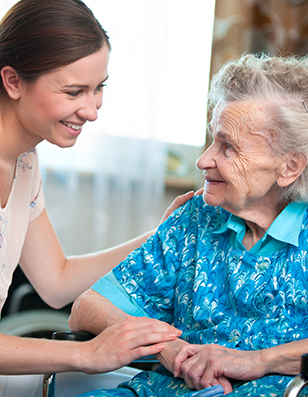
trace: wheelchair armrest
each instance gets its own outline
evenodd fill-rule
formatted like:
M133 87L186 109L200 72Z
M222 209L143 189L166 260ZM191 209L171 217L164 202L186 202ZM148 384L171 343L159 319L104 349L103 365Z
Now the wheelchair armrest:
M75 341L80 342L87 341L92 339L96 336L86 331L57 331L52 334L52 339L61 340ZM153 356L146 356L140 358L136 360L134 360L134 363L158 363L159 361Z
M92 339L96 336L86 331L57 331L52 334L52 339L60 340L77 341L87 341Z

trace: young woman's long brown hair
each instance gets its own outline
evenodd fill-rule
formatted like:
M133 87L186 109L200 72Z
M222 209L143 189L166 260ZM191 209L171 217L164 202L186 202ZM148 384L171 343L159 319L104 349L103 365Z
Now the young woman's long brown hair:
M18 73L21 78L27 81L34 80L42 74L55 68L67 65L100 50L103 45L110 47L109 37L94 16L91 10L80 0L20 0L9 10L0 23L0 70L5 66L12 66ZM0 90L2 87L2 81L0 81Z

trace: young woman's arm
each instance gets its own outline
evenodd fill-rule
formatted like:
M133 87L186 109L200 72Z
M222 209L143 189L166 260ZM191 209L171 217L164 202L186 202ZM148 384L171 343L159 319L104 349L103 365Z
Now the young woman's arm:
M162 322L147 318L127 318L110 327L90 341L81 343L66 341L24 338L0 334L0 374L6 375L33 374L38 374L71 371L81 371L87 373L95 373L108 372L126 365L140 357L155 354L163 349L163 341L175 339L178 334L176 329Z
M95 253L86 255L66 258L51 223L46 210L44 210L38 217L29 224L25 242L20 260L20 265L35 289L46 303L53 307L58 308L62 307L76 299L79 295L92 286L97 280L116 266L132 251L140 246L149 237L156 231L154 230L134 239L110 249ZM177 197L166 211L161 221L163 221L177 208L182 205L189 199L193 197L194 192L191 192Z
M69 320L69 325L72 330L84 330L96 335L121 321L130 317L129 315L117 307L107 299L95 291L90 289L80 296L74 303ZM156 353L156 358L172 373L174 369L174 362L175 358L183 346L190 345L186 342L178 338L181 334L181 331L177 330L177 337L169 341L164 342L164 349L161 351Z

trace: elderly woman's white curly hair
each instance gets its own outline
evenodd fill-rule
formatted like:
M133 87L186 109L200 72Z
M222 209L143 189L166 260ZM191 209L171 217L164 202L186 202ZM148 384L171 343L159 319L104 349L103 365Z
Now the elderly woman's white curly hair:
M237 60L226 63L212 79L209 94L209 104L211 108L215 107L219 101L231 102L235 101L252 100L262 101L265 105L269 116L266 121L265 136L271 137L270 142L274 153L278 155L290 152L301 153L308 160L308 58L294 56L282 57L272 56L265 54L246 54ZM308 166L298 179L289 186L283 189L283 197L287 200L308 202Z

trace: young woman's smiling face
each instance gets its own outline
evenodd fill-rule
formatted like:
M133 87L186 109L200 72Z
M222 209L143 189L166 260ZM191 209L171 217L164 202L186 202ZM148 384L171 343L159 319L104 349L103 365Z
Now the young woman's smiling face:
M108 69L109 51L108 46L103 46L99 51L68 65L43 74L34 82L26 82L22 81L19 100L14 101L16 120L16 127L28 135L29 140L33 139L34 146L44 139L61 147L68 147L73 146L82 130L82 126L88 121L94 121L97 117L97 110L102 106L103 86L108 77L107 67Z
M266 112L262 106L255 102L241 102L221 103L216 107L210 127L213 137L213 143L197 161L197 167L204 172L205 182L204 200L208 205L220 206L233 213L240 216L247 211L261 210L267 206L278 205L281 194L281 190L277 183L284 158L275 155L266 139L262 130L266 124Z

